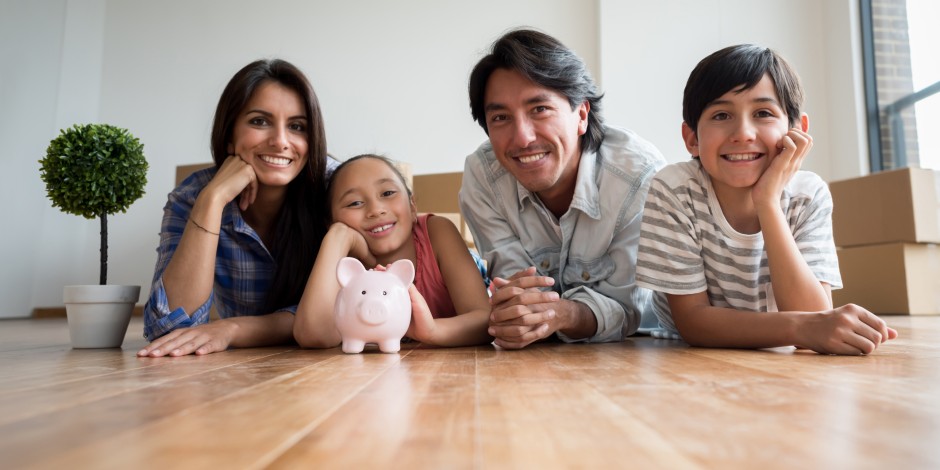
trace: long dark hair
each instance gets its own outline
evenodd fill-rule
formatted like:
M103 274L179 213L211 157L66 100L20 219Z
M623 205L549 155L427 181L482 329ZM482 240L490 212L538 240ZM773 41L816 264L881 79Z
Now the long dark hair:
M491 74L497 69L514 70L538 85L556 91L566 97L573 110L586 100L590 105L587 130L580 140L581 151L597 151L605 135L601 102L603 95L598 89L581 58L555 38L539 31L522 29L512 31L504 35L493 44L491 53L480 60L471 72L468 88L472 116L488 135L484 101L487 83Z
M327 149L323 119L317 96L304 74L291 63L277 58L252 62L237 72L223 91L216 110L211 137L211 151L216 167L220 167L229 154L228 147L232 140L236 120L259 85L272 81L295 92L301 98L307 118L308 157L304 171L288 184L286 197L276 221L274 245L268 248L276 260L276 270L272 284L265 301L264 313L270 313L286 306L298 304L327 228L326 185Z

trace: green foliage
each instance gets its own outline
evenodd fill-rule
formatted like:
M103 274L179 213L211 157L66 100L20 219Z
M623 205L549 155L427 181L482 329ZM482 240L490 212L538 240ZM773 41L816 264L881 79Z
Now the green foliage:
M148 165L143 154L143 145L125 129L105 124L85 124L62 130L59 136L52 140L41 163L41 177L46 185L47 194L54 207L59 207L62 211L92 219L108 214L126 211L129 206L144 194Z

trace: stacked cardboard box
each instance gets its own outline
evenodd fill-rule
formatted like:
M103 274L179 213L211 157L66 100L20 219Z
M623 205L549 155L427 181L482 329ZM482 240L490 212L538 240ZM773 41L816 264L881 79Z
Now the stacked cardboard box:
M905 168L829 183L834 205L833 216L833 228L844 286L841 290L832 291L834 304L856 303L877 314L940 314L940 233L940 176L936 171L913 168Z
M468 247L474 248L474 243L468 227L460 211L458 201L458 194L462 184L462 172L417 175L413 176L413 191L417 208L420 213L431 213L449 218L459 230Z

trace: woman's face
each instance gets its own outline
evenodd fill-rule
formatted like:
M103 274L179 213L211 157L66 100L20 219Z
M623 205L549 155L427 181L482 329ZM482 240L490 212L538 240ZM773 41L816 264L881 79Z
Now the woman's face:
M307 125L308 120L303 103L299 95L292 90L276 82L266 81L258 86L236 120L229 152L238 156L254 169L260 186L287 186L305 167L308 157Z

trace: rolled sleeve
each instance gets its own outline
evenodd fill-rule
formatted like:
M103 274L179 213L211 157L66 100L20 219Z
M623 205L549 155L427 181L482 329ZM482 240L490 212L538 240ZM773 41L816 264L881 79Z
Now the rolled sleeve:
M170 309L161 277L154 285L149 298L144 308L144 336L148 341L152 341L176 329L208 323L211 303L211 297L204 303L191 315L187 314L182 307L170 311Z
M607 254L614 264L614 269L610 276L594 284L577 286L563 293L562 298L579 302L587 306L594 313L597 323L597 330L593 336L577 340L569 338L559 331L559 338L567 342L583 341L588 342L605 342L620 341L633 334L642 326L656 320L650 309L651 291L637 286L635 278L635 270L637 254L637 240L640 232L641 218L638 214L618 231L608 249Z
M289 306L277 309L276 312L284 311L285 312L291 313L292 315L296 315L296 311L298 307L298 305L293 305Z
M597 324L597 330L593 336L575 339L566 335L560 330L555 333L563 342L610 342L621 341L623 337L625 310L620 303L608 297L581 285L564 293L561 297L564 299L581 303L587 306L594 314Z

